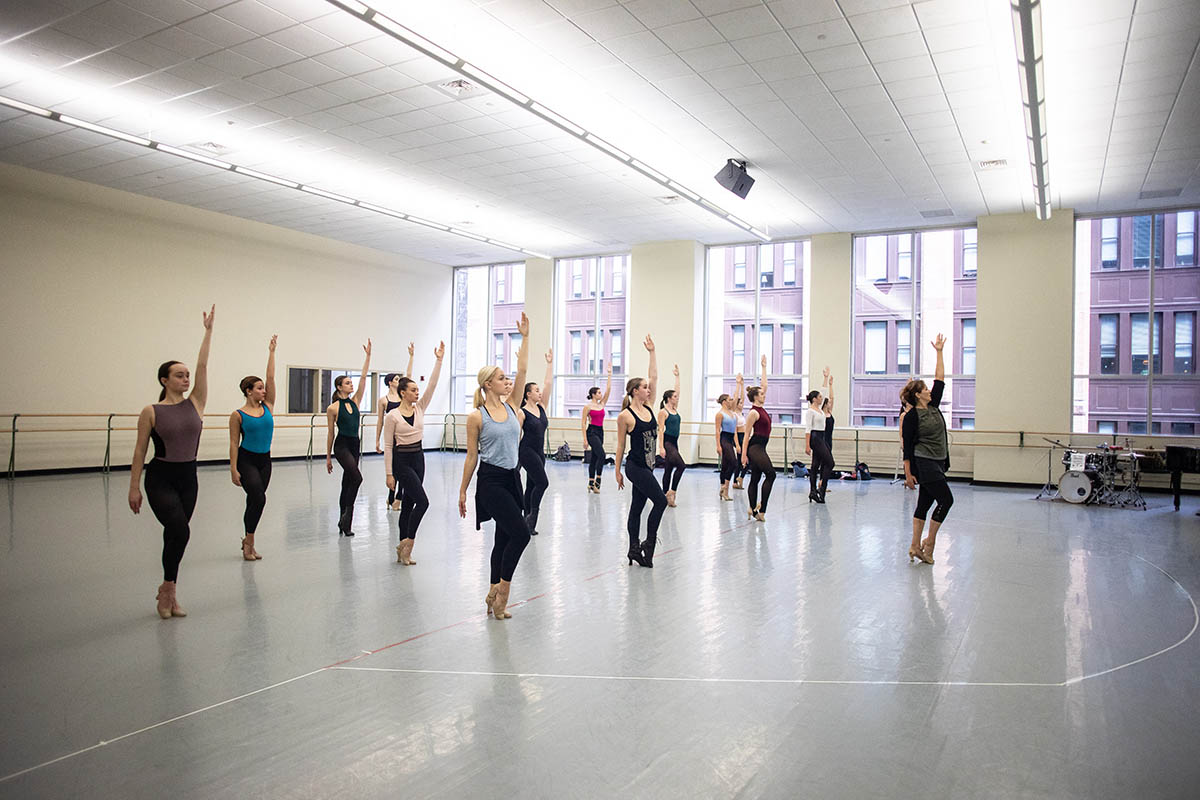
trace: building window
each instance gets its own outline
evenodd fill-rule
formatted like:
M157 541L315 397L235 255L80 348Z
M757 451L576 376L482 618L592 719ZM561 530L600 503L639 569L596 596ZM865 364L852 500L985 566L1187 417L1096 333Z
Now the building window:
M881 321L864 322L864 373L869 374L885 374L887 370L887 322Z
M515 303L524 303L524 289L525 269L523 264L518 265L514 265L512 269L511 283L512 289L508 302Z
M503 368L505 367L505 338L504 334L494 334L494 356L493 361L494 365Z
M793 420L794 418L792 414L781 414L779 418L780 420L780 424L793 424Z
M976 319L962 319L962 375L975 375L976 371Z
M449 406L451 412L463 412L470 409L472 396L477 386L476 375L481 365L490 364L506 369L514 364L506 362L507 334L515 334L524 302L524 263L509 263L455 269L453 275L453 309L450 363L451 396Z
M1163 215L1146 215L1133 217L1133 268L1143 269L1149 267L1150 257L1151 238L1154 239L1154 267L1162 266L1163 242ZM1153 227L1153 237L1151 233Z
M773 259L769 257L762 257L766 254L760 253L758 268L759 266L760 287L765 289L774 287L774 266Z
M975 430L975 419L972 417L965 417L960 420L960 429L965 430Z
M1195 363L1194 334L1196 312L1176 312L1174 316L1175 337L1174 348L1174 373L1179 374L1189 374L1193 372Z
M616 259L613 264L612 277L612 296L617 297L624 295L624 259Z
M611 362L614 373L620 373L623 369L623 331L619 329L610 330L610 352Z
M765 355L767 359L768 368L770 372L774 372L775 359L774 356L774 327L770 324L764 324L760 326L759 335L759 346L758 351L759 361ZM755 368L754 372L759 371Z
M1190 436L1195 435L1195 424L1188 422L1171 422L1171 431L1172 435L1181 436Z
M745 325L734 325L732 328L732 354L734 371L739 372L745 372Z
M886 419L884 416L869 415L862 418L862 425L866 427L885 427Z
M1096 432L1103 434L1117 434L1117 423L1114 421L1097 421L1096 426Z
M897 373L911 373L911 321L904 320L896 322L897 342Z
M898 247L897 252L897 276L898 280L905 281L911 280L912 274L912 250L913 236L909 234L897 236Z
M1140 420L1138 421L1130 421L1127 425L1127 433L1131 434L1144 435L1147 433L1147 425L1145 421ZM1152 422L1150 429L1151 435L1157 435L1161 433L1161 422Z
M571 296L577 299L582 298L583 292L583 264L581 260L576 260L571 263Z
M1101 223L1101 268L1110 269L1117 268L1119 264L1119 238L1120 220L1116 218L1104 218Z
M1148 315L1144 313L1135 313L1130 315L1131 337L1132 372L1141 375L1147 374L1150 367L1148 356L1150 352L1150 334L1148 322ZM1158 312L1154 314L1153 348L1153 370L1155 374L1161 374L1161 353L1162 313Z
M795 374L795 325L791 324L783 324L781 327L781 358L780 373L786 375Z
M599 371L602 372L603 370L597 370L597 365L596 361L597 357L596 336L596 331L590 330L585 333L586 339L586 348L588 368L589 373L595 374Z
M603 386L607 367L612 366L614 388L623 385L622 371L625 363L623 351L628 313L628 280L630 256L626 254L566 259L556 261L554 285L554 330L555 376L549 412L552 416L567 416L582 409L587 402L586 389L598 385ZM610 394L608 409L614 412L620 408L622 392L617 390ZM531 356L531 372L536 364Z
M508 340L509 345L508 349L509 357L508 365L504 368L516 370L517 356L523 336L519 333L511 333Z
M742 289L746 288L746 247L734 247L734 288L738 289Z
M1175 262L1176 266L1196 266L1195 251L1195 231L1196 213L1188 211L1176 214L1176 231Z
M964 277L975 277L977 270L977 229L973 228L963 229L962 269Z
M783 281L785 287L792 287L796 285L796 256L797 242L787 242L782 244L783 252Z
M579 330L570 332L571 352L571 374L580 374L582 370L582 334Z
M1118 357L1118 336L1119 314L1100 314L1099 322L1100 374L1118 374L1119 370Z
M873 236L866 239L865 250L865 275L868 281L878 283L887 281L887 236Z
M495 303L506 303L505 289L506 290L505 268L498 268L496 271L495 286Z

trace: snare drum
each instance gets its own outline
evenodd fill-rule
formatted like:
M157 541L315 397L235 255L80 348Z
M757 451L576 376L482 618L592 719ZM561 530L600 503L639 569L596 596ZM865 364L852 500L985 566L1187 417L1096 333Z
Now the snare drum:
M1062 457L1062 465L1072 471L1100 472L1108 468L1115 468L1116 459L1115 455L1103 452L1097 453L1087 453L1080 451L1065 450Z
M1061 497L1068 502L1075 504L1084 504L1093 498L1101 484L1098 474L1091 471L1068 470L1061 477L1059 483L1059 492Z

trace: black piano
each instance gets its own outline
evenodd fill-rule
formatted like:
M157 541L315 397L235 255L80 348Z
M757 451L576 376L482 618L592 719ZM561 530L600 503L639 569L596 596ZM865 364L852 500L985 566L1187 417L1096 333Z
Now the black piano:
M1183 473L1200 474L1200 447L1191 447L1166 445L1165 464L1167 470L1171 473L1170 486L1174 496L1174 507L1177 511L1180 506L1181 482Z

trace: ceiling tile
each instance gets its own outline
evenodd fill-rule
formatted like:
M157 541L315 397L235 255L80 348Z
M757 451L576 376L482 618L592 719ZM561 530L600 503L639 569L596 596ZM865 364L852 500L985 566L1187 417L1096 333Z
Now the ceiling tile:
M656 35L676 51L681 51L724 42L724 37L707 20L702 19L655 28Z

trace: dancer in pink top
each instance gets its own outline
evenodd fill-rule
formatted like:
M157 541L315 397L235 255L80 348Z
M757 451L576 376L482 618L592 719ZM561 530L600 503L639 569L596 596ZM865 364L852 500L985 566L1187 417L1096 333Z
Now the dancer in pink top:
M609 362L606 372L606 384L602 395L598 386L589 388L588 399L581 415L583 433L589 449L587 460L589 471L588 491L599 494L602 473L606 458L604 450L604 433L605 407L610 395L612 379L612 366Z

